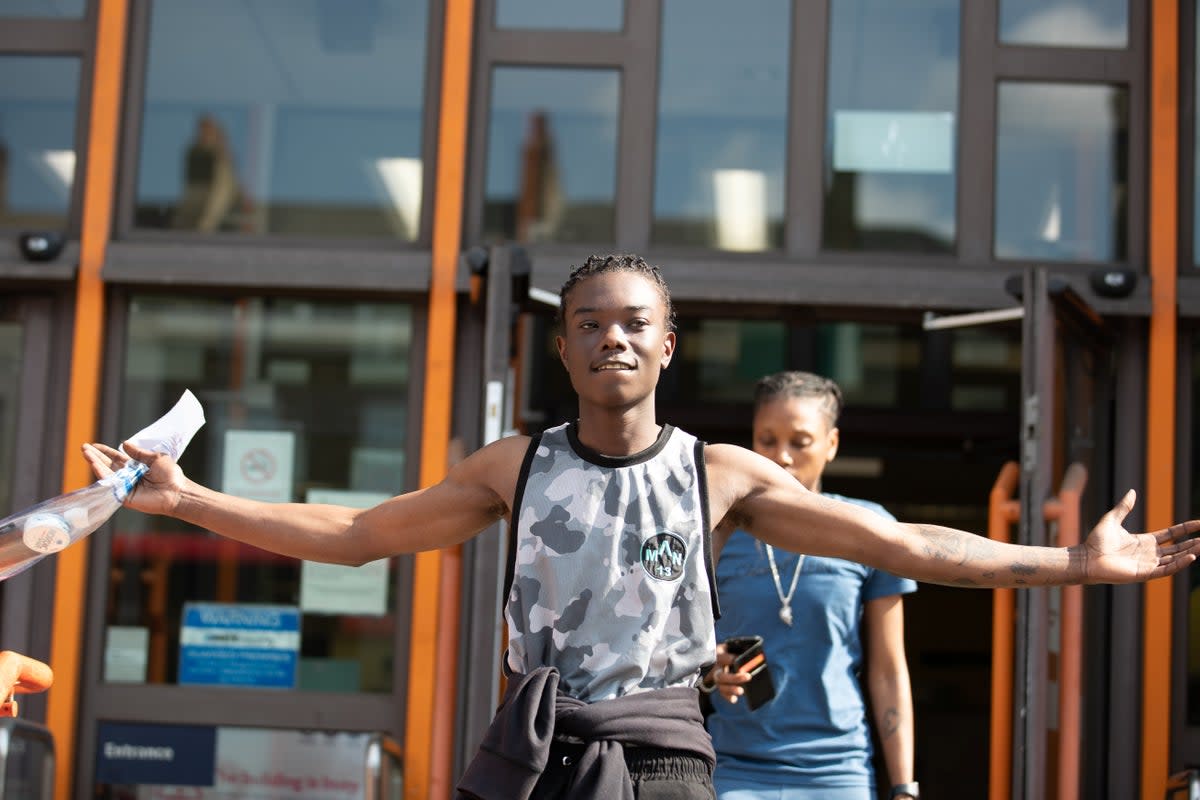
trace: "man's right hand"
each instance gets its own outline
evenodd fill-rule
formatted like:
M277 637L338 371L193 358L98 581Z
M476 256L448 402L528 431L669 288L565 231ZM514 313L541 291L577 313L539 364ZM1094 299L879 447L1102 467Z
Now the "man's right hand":
M124 501L126 506L147 513L170 515L178 505L186 479L182 471L170 456L141 448L127 441L123 446L125 453L103 444L84 444L82 448L83 454L97 478L102 479L108 477L132 460L136 460L147 465L148 470Z

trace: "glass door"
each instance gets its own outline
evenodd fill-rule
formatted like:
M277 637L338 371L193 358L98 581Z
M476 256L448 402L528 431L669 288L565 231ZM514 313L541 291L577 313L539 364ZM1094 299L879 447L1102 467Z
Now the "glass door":
M8 377L0 385L0 516L7 516L58 492L59 477L52 469L59 461L62 444L58 424L64 405L62 394L51 389L53 380L66 377L54 373L50 364L66 362L52 357L56 347L65 344L66 337L59 337L53 324L54 302L48 297L0 297L0 373ZM46 559L35 567L0 584L0 635L3 649L17 650L46 660L49 654L54 565L52 559ZM32 695L21 704L24 717L44 720L45 696Z
M1112 437L1115 370L1111 337L1100 317L1062 280L1032 267L1022 276L1023 322L1020 512L1017 539L1022 544L1060 546L1085 533L1106 509L1112 498ZM1104 731L1103 721L1084 718L1104 703L1084 703L1084 697L1103 690L1108 678L1104 659L1090 659L1083 670L1083 652L1102 648L1108 627L1096 618L1106 613L1104 591L1036 589L1016 592L1012 757L1012 798L1052 796L1083 779L1079 765L1091 745L1087 731Z

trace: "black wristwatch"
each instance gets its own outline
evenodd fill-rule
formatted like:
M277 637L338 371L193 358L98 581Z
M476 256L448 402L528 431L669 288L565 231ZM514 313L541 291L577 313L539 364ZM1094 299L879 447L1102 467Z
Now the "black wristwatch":
M890 791L889 798L893 799L902 796L909 796L915 800L919 800L919 785L917 781L903 783L894 785Z

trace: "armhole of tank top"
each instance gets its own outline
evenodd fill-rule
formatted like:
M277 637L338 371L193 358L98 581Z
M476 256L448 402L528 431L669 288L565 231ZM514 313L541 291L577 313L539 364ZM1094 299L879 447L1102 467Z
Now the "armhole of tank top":
M533 459L540 442L541 434L532 436L526 453L522 462L514 495L514 501L510 516L511 521L507 531L508 544L507 548L504 592L502 596L501 610L507 605L515 575L515 564L517 544L517 527L528 477Z
M697 438L695 445L694 460L696 465L703 534L703 549L705 565L710 591L714 621L719 620L721 615L719 598L717 591L713 552L707 478L704 454L705 443Z

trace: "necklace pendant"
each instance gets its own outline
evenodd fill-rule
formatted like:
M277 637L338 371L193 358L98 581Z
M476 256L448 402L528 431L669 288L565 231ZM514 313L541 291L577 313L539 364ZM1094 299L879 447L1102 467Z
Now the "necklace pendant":
M793 616L791 608L787 604L780 607L779 616L782 622L789 627L793 624Z

